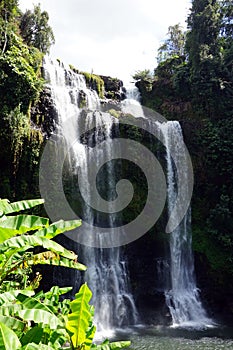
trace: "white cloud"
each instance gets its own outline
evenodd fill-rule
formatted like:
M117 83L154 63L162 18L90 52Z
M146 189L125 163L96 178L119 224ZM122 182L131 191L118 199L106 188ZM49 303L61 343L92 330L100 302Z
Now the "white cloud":
M169 25L173 25L179 22L184 26L190 0L165 0L161 1L151 0L120 0L116 1L104 0L49 0L40 0L41 8L49 12L50 18L50 23L55 33L56 43L51 52L52 56L58 57L67 63L71 63L81 70L91 71L93 69L95 73L121 77L119 78L129 80L131 75L137 70L148 68L153 69L156 64L156 51L162 41L165 37ZM18 0L23 11L27 8L32 8L32 2L29 0Z

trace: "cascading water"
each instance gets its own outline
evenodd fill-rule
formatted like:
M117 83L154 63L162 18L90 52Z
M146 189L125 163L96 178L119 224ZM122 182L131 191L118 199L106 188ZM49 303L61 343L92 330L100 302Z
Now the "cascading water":
M181 223L171 234L169 242L170 253L169 264L167 259L163 258L158 260L157 264L160 288L165 290L165 298L172 317L173 326L201 328L213 325L213 321L209 319L200 301L199 292L196 285L192 247L191 216L191 209L189 208ZM167 174L167 189L168 217L174 215L173 210L176 202L178 191L178 185L176 167L182 170L184 178L183 189L183 196L188 198L188 180L189 172L182 132L179 122L175 121L169 121L161 123L148 119L147 122L149 123L152 135L155 129L158 129L162 136L162 140L166 150ZM131 113L139 117L146 118L140 103L140 94L137 88L130 86L126 94L127 100L123 102L123 110L127 113ZM173 157L175 151L176 164L174 164ZM172 218L177 222L176 218Z
M138 318L136 309L133 298L130 292L127 268L125 259L119 247L111 248L95 248L84 246L83 249L84 252L83 257L88 269L85 277L93 293L93 303L95 306L95 320L99 333L111 334L112 329L126 325L134 325ZM95 161L98 168L105 158L112 159L112 141L111 136L113 119L110 115L105 113L104 116L104 121L107 126L104 132L102 131L101 135L104 139L105 146L104 151L98 153L98 158L92 159L91 148L86 148L86 154L83 160L85 164L80 163L80 166L84 169L87 158L90 165ZM109 202L114 198L116 181L115 180L116 170L114 166L114 162L107 162L104 177L100 176L97 179L97 187L101 193L105 193L108 197ZM94 214L89 206L85 206L83 215L86 220L91 221L93 227L101 221L101 214ZM111 230L119 219L115 213L110 213L104 220L104 225ZM88 198L88 202L92 202L92 194L90 190L89 169L84 170L86 174L86 184L82 184L86 190L85 197ZM95 124L97 129L103 124L102 114L95 111L96 120ZM102 236L98 232L96 225L93 231L93 235L97 235L100 247ZM98 143L98 133L96 131L94 143ZM117 124L117 120L113 121Z
M89 233L90 241L90 246L82 245L82 261L88 268L84 277L93 293L92 301L95 306L95 322L97 326L97 331L105 333L110 330L125 325L132 325L138 323L138 315L130 289L127 268L127 264L120 248L93 248L91 242L93 235L101 243L101 233L98 237L98 227L99 221L111 230L118 219L114 213L102 218L100 214L95 212L88 203L92 203L94 186L108 197L107 199L111 201L115 194L114 187L116 183L115 176L114 162L107 162L104 175L98 176L96 184L91 183L92 173L92 164L101 164L106 156L111 160L112 144L112 130L113 122L116 129L117 120L107 113L102 113L96 110L99 105L99 99L96 92L87 88L84 76L75 73L57 62L53 63L46 58L44 64L45 77L50 87L54 104L57 110L59 122L58 131L65 139L69 146L70 151L69 158L71 177L77 175L79 168L82 172L82 195L84 199L82 206L82 217L96 229ZM79 132L79 123L86 123L89 131L88 124L93 125L92 132L83 139ZM105 148L93 157L92 148L99 143L105 143ZM83 118L81 106L85 103L88 110L87 114ZM106 125L103 130L102 124Z
M82 196L84 200L81 207L83 220L89 222L94 227L93 232L88 232L90 239L89 245L82 246L82 260L88 267L85 278L93 292L93 303L95 307L95 320L98 330L104 332L125 325L132 325L138 323L138 316L130 289L126 261L120 248L92 248L93 234L101 247L102 238L97 229L99 223L110 230L120 223L120 216L115 214L113 208L108 212L112 214L103 215L91 207L95 195L94 186L104 195L108 201L112 202L116 196L117 171L113 162L103 160L112 158L112 132L117 133L118 125L117 119L107 113L100 112L100 103L97 93L93 90L87 88L84 76L73 72L56 62L55 64L46 59L44 65L45 77L48 81L58 116L59 121L56 133L64 137L69 146L70 151L68 156L70 167L71 178L76 178L80 169L83 175L81 178ZM207 316L199 298L199 293L196 286L193 257L191 245L192 241L191 232L191 214L189 210L180 224L171 234L170 241L169 278L170 284L165 292L166 302L171 314L174 326L201 328L214 323ZM173 211L178 191L176 167L186 165L183 138L179 122L158 122L153 120L148 120L151 129L159 129L166 149L168 197L168 217ZM122 111L142 118L146 122L146 117L140 104L140 96L137 88L127 87L126 100L121 103ZM93 184L92 163L100 167L105 162L105 171L98 176ZM162 259L159 268L167 274L169 269L166 261ZM80 124L86 124L85 130L89 130L88 135L81 135L80 130ZM97 153L91 151L97 144L104 144L103 148ZM89 109L85 116L82 115L82 108L83 104ZM176 154L176 164L174 164L172 152ZM188 174L187 169L182 168L183 173Z
M172 316L173 326L197 328L203 328L213 323L207 316L199 297L199 291L196 286L192 248L191 219L191 212L190 208L182 221L179 225L170 235L170 289L167 289L165 293L166 302ZM163 135L164 140L164 144L166 148L167 170L167 184L168 188L167 192L168 200L168 215L170 216L176 200L177 194L177 183L175 167L171 154L171 149L175 150L175 154L177 155L176 166L179 167L187 164L181 127L177 121L169 121L169 122L161 124L160 129ZM188 170L182 167L183 175L188 174Z
M129 113L137 117L145 118L143 110L140 102L141 98L141 96L139 90L135 85L134 83L129 83L131 84L126 85L126 99L121 103L122 105L122 111L125 113Z

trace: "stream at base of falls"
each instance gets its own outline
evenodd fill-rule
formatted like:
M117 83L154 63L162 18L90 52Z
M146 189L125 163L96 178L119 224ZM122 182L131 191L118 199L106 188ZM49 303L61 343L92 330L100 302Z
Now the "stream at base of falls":
M188 330L176 328L162 327L158 326L150 327L139 326L132 328L117 332L114 340L131 340L132 344L128 349L133 350L203 350L218 350L220 349L233 350L233 328L227 327L210 328L202 331Z

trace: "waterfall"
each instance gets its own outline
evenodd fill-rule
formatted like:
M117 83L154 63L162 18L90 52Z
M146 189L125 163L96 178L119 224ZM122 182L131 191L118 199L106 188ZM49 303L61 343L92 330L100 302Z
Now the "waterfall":
M126 99L121 103L122 105L122 110L124 113L128 113L134 115L132 116L138 117L145 118L143 110L140 102L141 98L141 96L139 90L135 85L134 83L129 83L125 86L126 90Z
M130 288L129 274L127 270L127 261L121 249L116 242L109 249L105 243L106 235L102 235L100 228L106 228L107 234L113 232L115 227L121 227L123 236L127 230L121 224L121 215L114 204L118 195L117 186L120 177L119 162L115 159L120 158L121 145L126 143L113 143L120 133L119 120L101 108L99 97L95 91L87 87L84 75L76 73L58 62L53 63L46 57L44 64L44 76L50 89L54 105L57 111L58 121L56 136L65 138L68 151L65 173L71 184L68 195L70 204L83 219L83 228L86 223L90 226L85 232L87 244L79 245L80 260L87 265L88 269L84 277L93 293L92 301L95 306L95 321L98 331L105 333L119 327L138 324L138 315ZM158 274L160 278L164 272L165 300L172 316L173 326L200 328L213 324L207 315L201 303L195 279L191 229L191 209L189 209L177 228L170 234L170 258L158 260ZM177 206L177 198L180 193L187 197L185 191L189 191L187 184L189 171L185 167L187 155L179 123L175 121L168 121L154 113L151 117L145 113L140 103L140 95L138 89L129 85L126 91L126 99L121 102L121 109L124 113L135 115L135 125L153 135L164 145L166 150L168 215L171 226L180 221L176 216L183 211L173 210ZM155 198L158 204L163 197L163 178L164 180L164 204L166 199L166 178L158 175L160 168L152 167L153 164L147 154L136 150L135 145L130 139L134 154L140 155L139 160L147 160L147 171L154 168L157 172L156 177L151 177L154 184L158 179L161 190ZM153 211L149 210L145 220L143 216L141 230L150 219L149 215L156 216L158 210ZM72 284L78 288L80 282L78 278ZM180 180L180 173L178 169L182 170L182 184ZM106 210L97 209L102 207L104 201ZM183 190L179 192L179 187L183 185ZM156 207L156 202L152 201L153 206ZM155 187L151 187L156 195ZM94 175L97 168L97 176ZM118 147L117 152L113 151Z
M88 232L89 245L80 245L79 254L82 258L82 262L88 267L84 277L93 293L92 302L95 306L95 317L94 321L97 326L97 332L107 332L124 325L135 325L138 321L138 316L133 297L130 291L130 286L126 260L120 247L114 248L98 248L92 247L92 239L95 234L95 241L101 242L102 236L98 232L98 224L103 225L111 230L120 219L114 212L104 216L90 206L95 194L94 187L110 201L114 199L116 182L115 177L116 172L114 162L108 161L105 165L104 170L97 178L94 184L92 180L92 164L101 165L105 158L112 159L112 138L113 128L117 133L117 119L107 113L103 113L99 111L100 102L96 91L87 88L84 76L76 73L58 62L52 62L46 57L43 65L44 75L51 92L54 104L57 111L59 121L56 133L64 137L69 147L69 176L73 179L72 192L77 188L76 180L80 170L82 172L81 185L82 189L81 193L83 198L81 208L83 221L88 222L95 230ZM88 135L80 135L80 127L83 123L88 127L83 130L91 130ZM81 194L72 193L71 201L75 206ZM99 144L105 145L98 153L93 152L94 147ZM84 104L86 108L86 113L84 116L81 109ZM73 285L77 285L80 281L74 281ZM98 199L96 205L98 209Z
M124 326L137 324L138 318L137 312L130 289L126 261L120 247L110 248L94 248L83 245L83 257L84 261L88 267L85 278L93 293L93 299L92 301L95 306L95 322L97 325L98 332L109 335L113 329ZM92 202L92 194L89 177L91 171L86 164L87 158L89 164L96 162L98 168L98 164L102 164L105 157L112 159L111 125L113 117L108 114L104 114L105 122L108 126L103 133L105 146L104 152L99 152L97 158L93 159L91 154L89 154L90 149L86 147L86 154L83 159L84 163L79 165L84 169L86 176L85 176L87 183L82 185L86 190L85 197L88 198L88 202ZM97 187L101 193L105 193L110 201L114 199L116 182L115 175L118 169L115 169L114 162L107 162L104 177L100 175L97 179ZM85 220L94 225L102 221L100 213L95 215L89 206L84 205L84 215ZM110 213L104 220L104 225L111 230L120 219L115 213ZM95 111L96 121L95 123L97 128L102 125L101 119L102 117L101 113ZM102 236L96 230L95 226L95 233L93 229L93 234L98 235L98 239L101 247L101 242ZM98 133L95 133L95 138L94 143L98 142Z
M192 250L191 215L191 209L189 209L179 226L170 234L170 287L165 292L166 302L172 317L173 326L197 328L202 328L214 323L207 317L207 315L200 300L199 293L196 284L194 268L194 262ZM176 121L171 121L161 124L160 128L164 139L164 144L166 148L167 170L167 178L168 216L170 216L177 197L177 176L171 153L171 148L177 156L176 167L183 166L182 170L184 174L188 174L188 170L184 168L184 164L186 164L183 138L180 124Z

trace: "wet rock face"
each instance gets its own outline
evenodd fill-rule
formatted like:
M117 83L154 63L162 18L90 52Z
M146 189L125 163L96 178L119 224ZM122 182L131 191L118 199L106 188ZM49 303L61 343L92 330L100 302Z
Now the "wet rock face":
M123 82L120 80L116 78L113 78L108 76L104 76L100 75L100 78L104 81L105 93L105 98L115 100L120 101L126 98L125 92L126 92L124 88L123 87Z
M51 92L49 88L44 88L40 95L39 101L36 105L32 107L31 112L31 117L32 121L36 126L40 127L42 131L45 135L47 137L49 137L54 131L58 122L58 116L57 111L54 105L53 98L52 100Z
M100 75L100 77L104 82L105 86L105 90L108 91L113 91L118 92L123 86L123 82L120 80L116 78L113 78L109 76L104 76Z
M36 105L31 108L31 120L35 127L41 129L46 138L51 136L55 130L58 123L58 114L52 97L50 87L45 87L42 91L39 99ZM105 88L105 93L104 99L100 99L101 105L107 104L109 108L109 102L114 106L118 105L118 103L126 98L126 91L121 80L114 78L103 76L99 76L104 80ZM87 97L84 91L80 90L78 100L79 109L87 106Z

